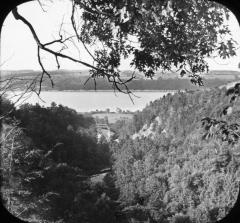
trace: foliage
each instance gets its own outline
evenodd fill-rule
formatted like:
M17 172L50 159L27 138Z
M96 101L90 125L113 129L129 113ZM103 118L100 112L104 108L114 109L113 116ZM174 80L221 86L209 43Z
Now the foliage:
M187 74L191 77L192 83L202 85L202 80L198 74L208 71L208 65L205 59L216 52L223 58L225 58L236 55L235 50L235 43L230 34L230 30L223 22L229 18L229 11L221 5L211 1L200 0L190 1L186 0L182 1L163 0L161 1L137 0L131 1L126 0L116 1L82 1L74 0L75 4L82 10L81 19L83 20L83 24L79 30L75 30L82 42L89 46L100 42L105 47L96 49L92 55L98 69L93 69L91 72L93 78L100 76L106 76L101 71L113 74L118 82L120 79L118 68L122 58L131 58L131 66L143 73L148 77L153 77L157 70L170 70L175 66L179 71L182 77Z
M210 117L206 117L202 119L202 124L206 132L203 137L206 138L212 137L216 137L220 138L223 142L227 142L231 144L233 144L237 143L240 137L240 131L239 127L240 127L238 122L228 123L227 121L220 119L215 119ZM224 115L228 115L232 113L233 108L234 104L238 104L238 98L240 94L239 88L240 84L238 83L232 87L227 90L226 95L230 97L229 103L222 108L221 114Z
M103 189L98 189L93 187L89 179L91 175L97 173L104 168L109 167L110 164L108 144L98 144L96 140L96 135L93 118L87 117L77 114L74 110L52 103L51 107L45 108L38 105L31 105L27 104L23 105L18 109L14 109L13 117L5 117L2 139L2 157L4 161L1 166L2 170L3 186L2 184L3 196L8 210L18 217L27 220L50 221L77 222L96 222L95 214L98 219L102 219L98 222L105 222L102 217L110 213L111 201L106 192L114 190L107 187ZM109 222L113 222L113 216L109 215Z
M168 95L162 99L151 103L141 112L136 113L132 123L117 123L119 141L111 144L113 156L113 167L116 186L119 190L119 200L124 209L119 210L132 220L140 220L156 222L214 222L225 215L234 204L234 197L237 193L239 176L239 143L238 139L239 101L239 90L236 85L230 98L225 95L226 91L217 89L211 91ZM42 69L39 92L45 73L50 79L53 87L51 76L45 69L41 61L40 50L54 55L59 69L59 56L92 68L90 74L94 81L98 77L104 77L113 84L112 88L131 94L126 84L135 78L134 73L127 81L121 78L119 68L122 59L131 59L130 65L151 79L158 70L170 71L174 66L183 77L188 74L193 84L203 85L203 80L199 75L208 71L207 57L216 53L223 58L235 56L235 43L228 28L223 22L229 18L228 10L212 1L197 0L193 1L185 0L180 1L166 0L157 1L143 0L85 1L73 0L72 23L77 38L84 46L94 60L94 66L61 53L63 49L57 52L48 47L55 43L65 44L68 38L64 40L60 34L60 39L43 44L39 39L32 25L18 13L17 8L12 11L15 18L22 21L30 29L38 46L38 60ZM101 185L92 185L90 175L98 173L102 169L110 166L110 153L106 142L96 143L96 130L92 119L80 115L71 109L53 104L48 108L27 104L17 109L13 109L4 130L3 157L6 158L2 168L4 183L4 198L9 209L22 218L30 219L34 216L42 220L66 222L116 222L115 214L119 206L113 201L118 197L112 181L105 187ZM74 10L80 7L83 24L77 31ZM99 45L92 54L87 48L94 45ZM11 103L5 103L3 109L11 109ZM204 123L204 129L200 126L201 119ZM15 118L21 123L13 123ZM230 144L221 144L225 140Z
M114 169L116 176L116 185L120 192L120 199L125 208L137 205L141 205L155 211L155 215L149 211L149 213L157 223L161 219L167 222L214 222L226 216L235 203L238 192L239 173L239 142L237 139L234 144L222 143L222 139L218 137L212 138L203 138L205 130L202 126L201 121L202 117L211 117L211 119L221 119L230 125L239 121L239 99L237 99L230 114L223 115L221 108L228 105L231 96L226 96L226 89L216 89L218 88L207 91L202 91L179 93L165 96L161 99L154 101L140 112L136 113L135 117L128 127L128 132L125 125L118 132L124 131L125 136L117 143L113 143L111 146L114 158ZM144 129L152 130L148 135L144 135Z
M95 125L92 118L77 114L74 110L52 103L51 107L44 108L38 105L32 105L26 104L17 109L13 109L11 114L4 120L2 140L2 156L4 160L1 167L4 184L2 188L5 204L12 213L21 218L28 220L74 222L110 222L147 221L168 223L173 222L214 222L224 217L234 205L240 178L240 166L239 143L237 139L232 143L223 140L221 133L215 137L206 135L207 131L202 124L202 117L208 117L212 120L222 119L223 128L238 123L240 103L237 97L230 113L222 114L222 108L228 106L232 95L226 95L226 89L220 89L216 88L208 91L180 92L173 95L169 94L158 100L152 102L141 111L136 112L132 121L118 121L112 128L116 130L116 139L108 145L106 141L97 142ZM96 182L91 178L100 174L105 177L101 182ZM101 170L112 166L113 171L105 175Z
M40 40L37 33L31 23L19 13L17 8L12 9L12 13L15 19L24 23L29 29L37 45L37 52L38 62L42 71L33 84L35 88L36 81L39 82L39 88L34 90L38 95L41 91L43 81L45 77L49 78L52 87L55 85L51 75L46 69L41 57L42 51L55 57L56 63L58 70L61 66L58 58L63 58L90 68L90 76L85 83L92 79L94 84L94 88L96 88L96 79L103 76L111 85L112 88L121 92L131 95L131 91L127 84L136 78L134 71L127 80L122 78L119 68L122 60L126 59L130 60L130 66L143 73L147 77L152 78L158 70L163 71L171 71L174 67L181 76L188 75L191 79L191 83L202 86L203 82L202 78L200 74L208 72L208 64L206 58L218 55L222 58L228 58L236 55L236 42L232 39L230 30L224 21L229 20L229 10L213 1L199 0L192 1L186 0L177 1L169 0L154 1L146 0L115 0L111 1L93 0L72 0L72 6L71 23L74 34L73 36L61 30L62 26L60 27L59 38L45 43ZM76 40L83 47L92 59L93 63L87 62L80 58L75 58L71 55L65 54L68 44L72 44ZM58 50L52 45L59 45Z

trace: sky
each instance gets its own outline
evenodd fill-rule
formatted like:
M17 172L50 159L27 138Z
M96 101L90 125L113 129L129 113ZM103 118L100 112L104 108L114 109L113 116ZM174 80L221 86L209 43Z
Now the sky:
M41 70L37 60L37 46L33 38L31 33L28 29L28 27L20 21L15 20L11 13L10 13L5 20L2 28L1 39L1 58L0 65L2 70L20 70L24 69ZM71 34L72 30L70 27L71 3L69 0L45 0L43 6L44 12L37 1L27 2L17 7L20 14L30 21L34 28L42 43L51 41L55 38L58 38L58 34L60 25L63 20L63 29ZM239 70L238 65L240 62L240 48L237 51L237 56L227 60L221 60L220 58L208 59L210 70ZM65 53L80 59L91 64L91 57L84 51L83 47L80 48L80 52L72 45ZM234 15L231 14L229 24L233 37L240 45L240 27ZM68 69L72 70L87 69L86 67L69 61L64 59L60 59L61 69ZM46 69L53 70L57 69L54 57L41 53ZM120 69L129 69L128 61L125 61L121 64Z

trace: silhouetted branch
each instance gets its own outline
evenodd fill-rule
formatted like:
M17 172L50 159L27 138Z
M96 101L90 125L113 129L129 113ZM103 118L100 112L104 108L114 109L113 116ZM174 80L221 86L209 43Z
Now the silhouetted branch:
M58 58L60 57L83 65L96 71L103 76L107 77L108 82L112 84L113 88L118 90L120 92L131 95L133 93L131 92L126 84L134 78L134 76L125 81L123 81L119 77L117 81L115 74L113 74L109 73L104 70L81 60L77 59L74 58L65 54L61 53L62 49L58 52L47 47L53 45L51 44L59 43L63 44L68 40L69 40L74 37L73 36L63 39L62 35L59 34L60 38L49 42L44 44L41 42L36 33L33 27L30 22L27 21L24 17L19 14L17 8L14 8L12 11L13 15L16 20L21 20L30 30L32 34L34 39L38 46L38 61L40 66L42 70L42 74L40 80L40 85L39 89L38 94L39 95L41 91L41 87L43 79L43 76L46 74L49 78L51 81L52 86L53 86L53 82L51 78L51 76L46 70L41 60L40 54L40 50L47 52L55 57L58 69L60 66ZM94 60L98 62L93 56L87 48L86 46L78 35L73 15L72 16L72 25L78 40L82 42L84 46L87 51L92 57ZM95 80L96 76L94 75L89 78L93 78L95 82ZM73 12L74 14L74 9L75 5L73 5L72 13ZM132 99L130 95L131 101Z
M42 74L40 78L40 81L38 95L39 95L41 91L42 83L44 74L46 74L49 78L51 82L52 88L54 85L54 84L50 74L46 71L42 63L40 55L40 48L38 45L38 49L37 53L38 51L37 57L38 55L38 61L40 65L42 70ZM56 55L56 59L57 61L57 57Z

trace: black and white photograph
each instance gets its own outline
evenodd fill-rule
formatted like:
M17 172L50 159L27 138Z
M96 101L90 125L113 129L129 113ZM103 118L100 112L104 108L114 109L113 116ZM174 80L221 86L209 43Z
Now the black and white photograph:
M1 203L10 214L21 221L36 223L210 223L221 222L233 213L240 212L239 208L236 212L240 183L240 17L226 5L217 1L203 0L37 0L29 1L25 0L22 4L12 7L2 23L0 38L0 109L1 131L0 139L1 153L0 163L1 187Z

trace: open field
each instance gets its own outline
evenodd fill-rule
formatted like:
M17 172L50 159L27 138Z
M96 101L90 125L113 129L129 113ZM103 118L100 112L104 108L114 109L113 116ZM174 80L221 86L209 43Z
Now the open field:
M110 113L104 112L106 113L96 113L91 115L95 118L99 117L97 118L104 119L106 117L107 117L110 124L114 123L119 120L124 119L132 119L133 115L132 113Z
M136 77L133 81L128 84L129 89L136 90L180 90L184 89L193 90L199 87L192 85L188 77L179 77L179 74L175 72L170 72L164 73L157 71L153 80L148 79L140 72L136 72ZM49 91L47 90L67 91L71 90L72 91L84 90L86 91L95 89L95 83L91 80L85 83L89 76L89 70L58 70L56 71L50 71L51 76L54 83L54 88L52 88L51 83L46 75L44 78L42 84L42 90ZM206 74L202 74L204 85L204 87L209 88L221 86L230 82L236 81L240 80L240 71L220 70L213 70ZM24 88L27 79L33 79L37 77L39 78L41 73L40 71L24 70L17 71L5 70L1 70L1 78L20 78L24 80L20 81L20 80L15 84L19 89ZM112 90L111 86L106 79L100 78L97 81L97 90ZM127 79L131 76L131 72L128 70L126 70L121 73L123 79Z

